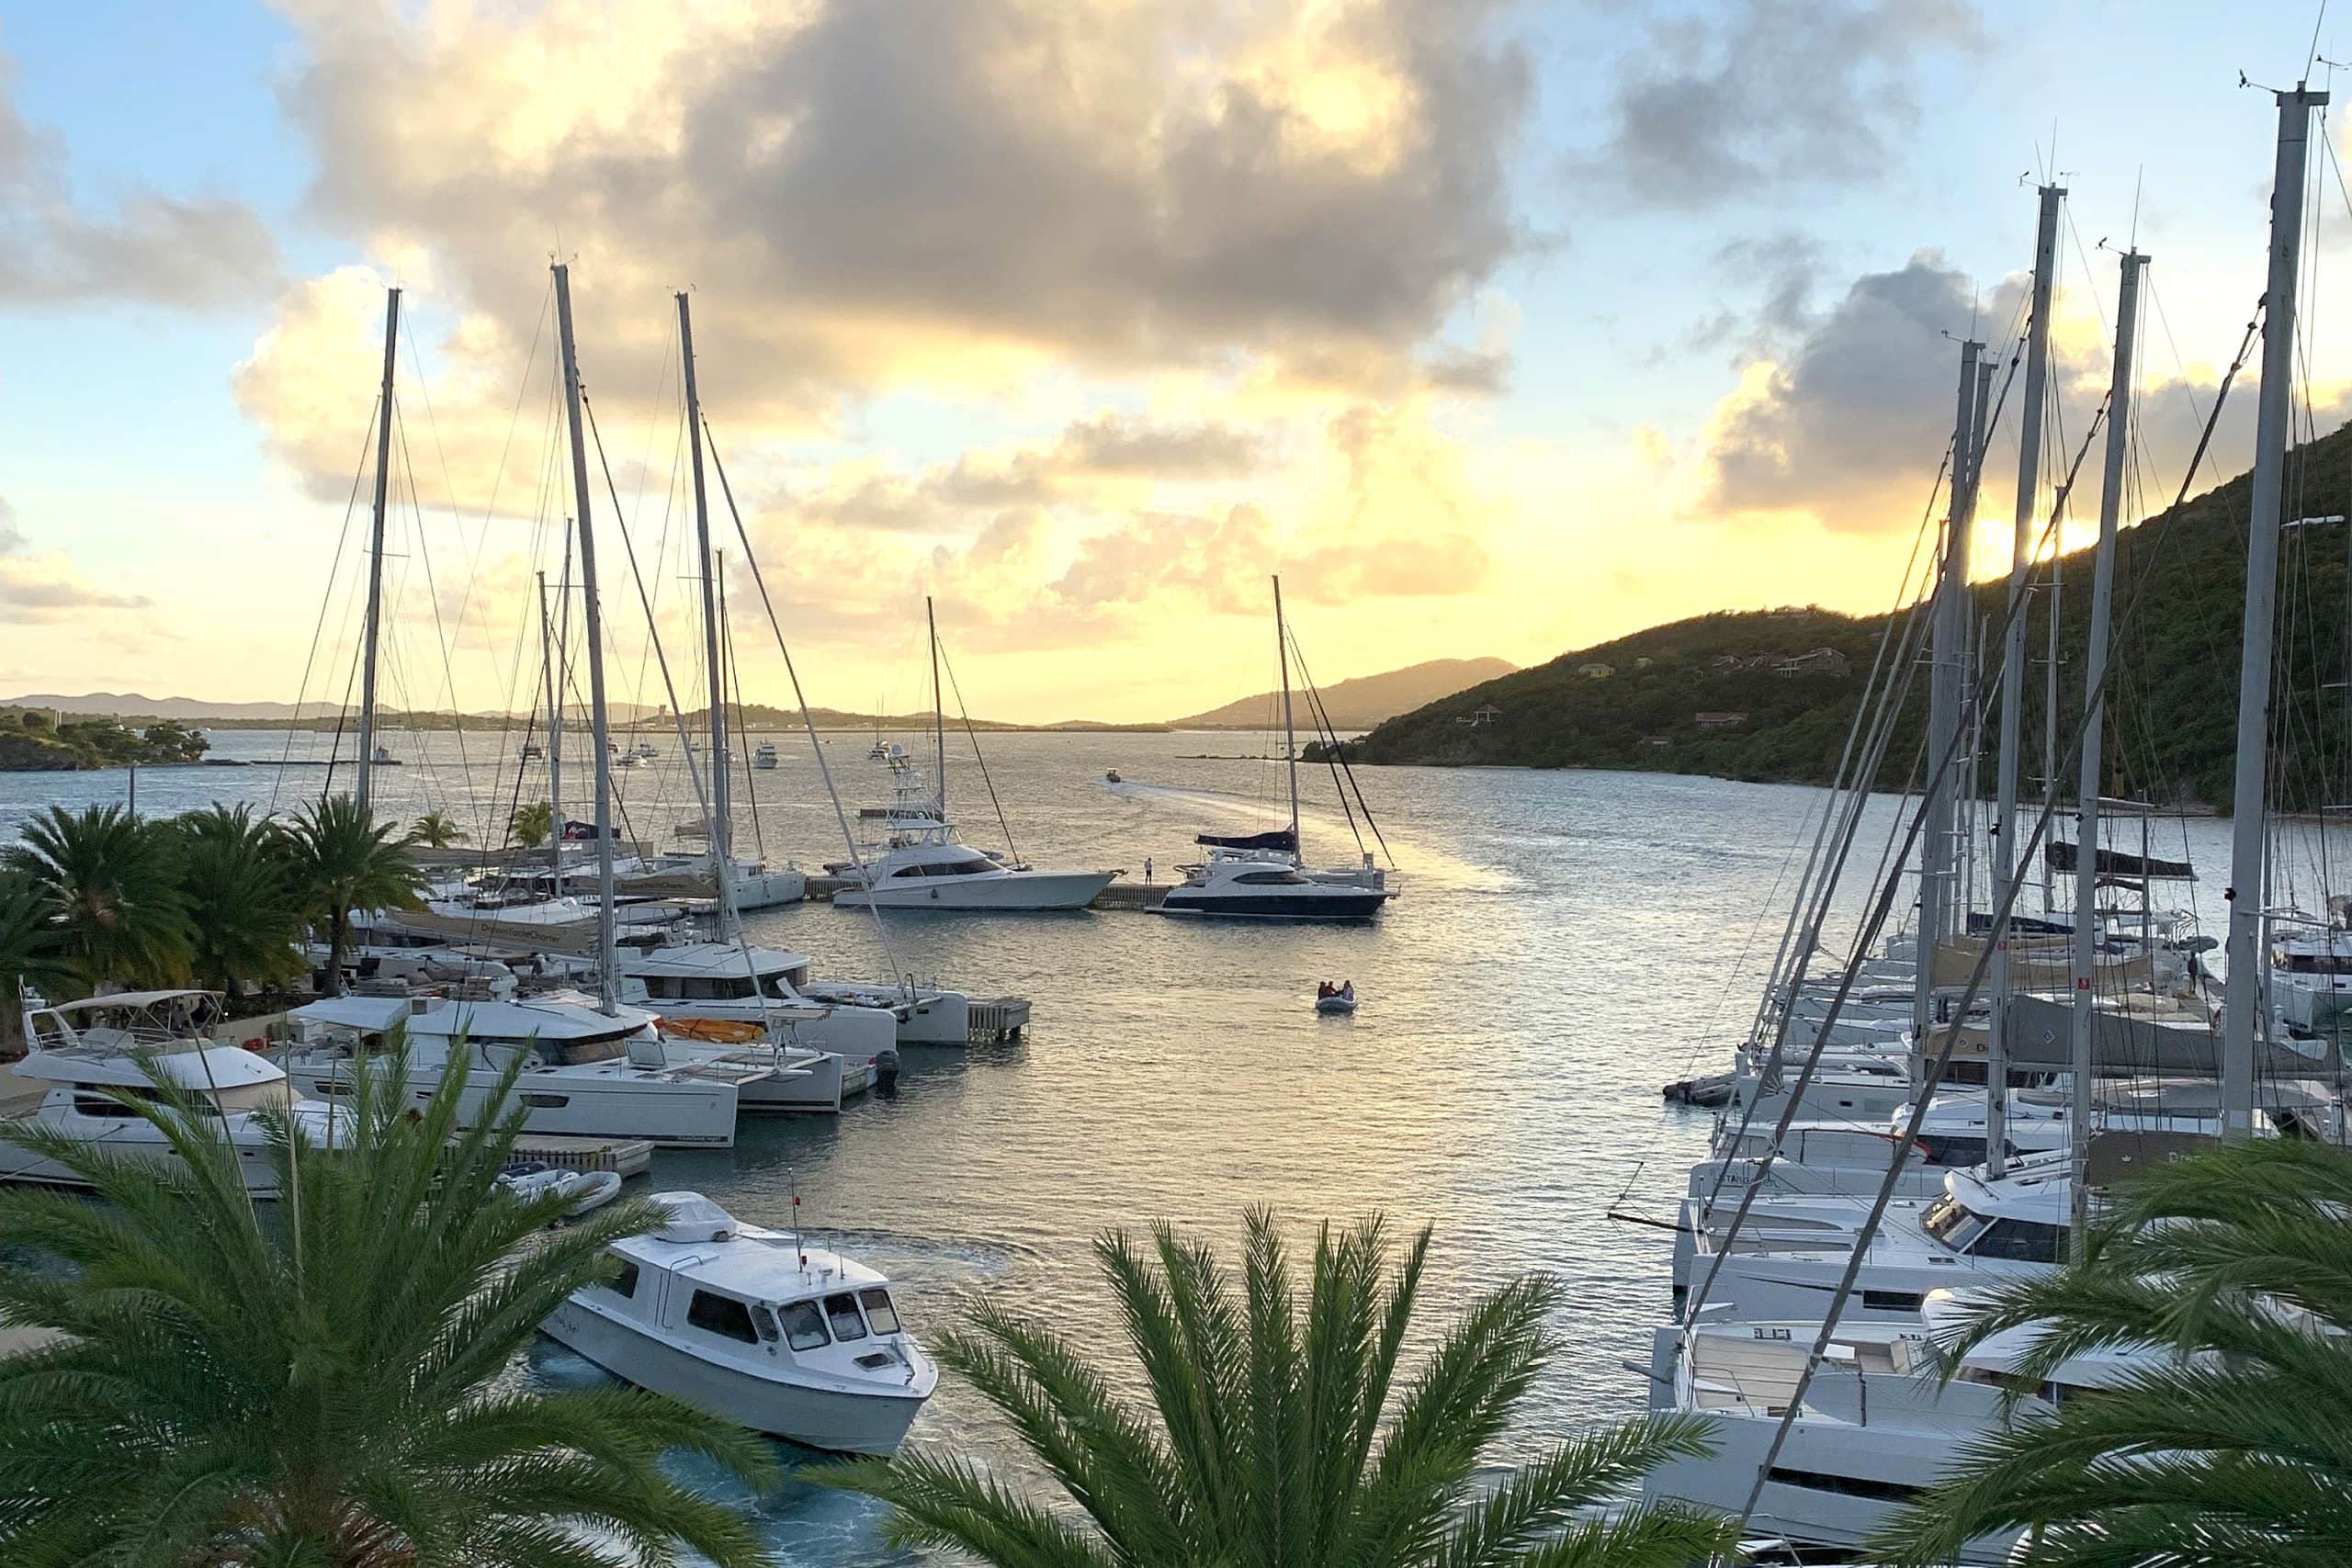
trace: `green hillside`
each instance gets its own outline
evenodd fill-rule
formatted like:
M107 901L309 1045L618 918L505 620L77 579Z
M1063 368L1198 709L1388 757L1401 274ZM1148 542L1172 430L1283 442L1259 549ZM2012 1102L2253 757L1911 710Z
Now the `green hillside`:
M1810 607L1712 615L1649 628L1464 691L1381 725L1350 750L1366 762L1614 768L1711 774L1753 781L1826 782L1834 770L1886 617L1855 617ZM2115 763L2109 791L2175 805L2229 807L2249 481L2243 475L2119 536L2116 649L2106 755ZM2274 773L2280 805L2297 810L2352 802L2352 618L2346 524L2288 530L2282 546ZM2352 513L2352 426L2296 450L2286 468L2289 517ZM2062 748L2079 711L2092 558L2087 548L2064 558L2060 623ZM2038 596L2030 608L2025 773L2039 778L2047 600ZM1899 788L1917 766L1926 699L1924 673L1914 687L1880 784ZM1997 627L2007 584L1978 584L1977 609ZM1841 655L1788 671L1779 662L1824 649ZM2086 485L2076 513L2097 506Z

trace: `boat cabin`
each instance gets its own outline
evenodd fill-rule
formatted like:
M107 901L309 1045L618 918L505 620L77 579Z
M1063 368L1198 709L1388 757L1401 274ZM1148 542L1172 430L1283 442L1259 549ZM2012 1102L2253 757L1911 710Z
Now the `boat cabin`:
M609 1018L585 994L555 992L517 1000L460 1000L435 994L327 998L294 1010L288 1015L305 1043L381 1051L394 1028L401 1028L412 1042L435 1043L445 1049L462 1039L489 1065L501 1066L514 1052L531 1051L543 1066L569 1066L643 1056L640 1065L662 1066L662 1048L651 1014L624 1006Z
M1991 1182L1973 1173L1955 1171L1946 1176L1946 1194L1928 1206L1920 1217L1921 1229L1933 1247L1972 1258L2056 1264L2066 1260L2071 1157L2062 1153L2019 1163L2007 1177Z
M623 956L622 968L625 993L631 999L660 1003L719 1000L748 1000L759 996L783 1000L796 999L810 977L811 961L806 954L757 946L749 948L752 973L746 974L745 949L734 942L679 943Z

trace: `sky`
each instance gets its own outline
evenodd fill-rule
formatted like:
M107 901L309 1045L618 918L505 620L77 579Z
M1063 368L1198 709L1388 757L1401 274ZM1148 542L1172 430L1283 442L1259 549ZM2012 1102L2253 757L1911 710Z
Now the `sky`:
M591 502L616 698L656 702L703 679L673 295L688 293L731 641L745 697L789 702L782 637L810 703L842 709L926 708L925 596L970 712L1016 721L1164 719L1266 688L1274 673L1270 576L1323 683L1433 658L1497 655L1524 664L1706 610L1811 603L1871 613L1896 598L1949 436L1960 338L2014 341L2041 179L2067 187L2052 327L2056 395L2032 502L2041 516L2106 385L2120 247L2152 254L2128 521L2167 502L2262 287L2276 113L2267 91L2352 59L2352 6L1894 0L807 0L775 3L289 0L268 6L0 0L0 693L118 691L232 701L340 701L357 645L386 288L402 290L384 579L387 702L480 710L527 707L539 678L537 573L561 613L571 479L561 443L549 262L569 265L582 378L596 422ZM2352 413L2352 311L2330 310L2328 283L2352 250L2340 113L2313 160L2300 407L2319 431ZM2015 418L1995 438L1974 570L2003 571L2018 492ZM2252 398L2235 395L2199 488L2246 466ZM2094 478L2068 516L2069 545L2092 536Z

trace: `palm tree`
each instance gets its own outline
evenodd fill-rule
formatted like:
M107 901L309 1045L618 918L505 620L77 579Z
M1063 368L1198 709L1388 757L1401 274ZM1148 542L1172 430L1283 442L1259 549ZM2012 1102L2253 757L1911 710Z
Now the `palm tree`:
M405 1049L396 1043L391 1058L360 1073L321 1147L310 1129L268 1112L270 1168L287 1201L267 1215L248 1198L234 1145L158 1071L152 1097L124 1100L169 1136L180 1158L168 1164L123 1161L73 1137L19 1130L0 1134L68 1167L105 1201L20 1189L0 1192L0 1228L13 1247L0 1271L0 1319L58 1335L47 1347L0 1359L0 1560L27 1568L300 1564L328 1568L677 1563L682 1544L729 1568L767 1561L743 1516L669 1479L658 1463L666 1450L697 1452L752 1483L769 1475L765 1448L743 1429L633 1389L536 1393L511 1374L537 1325L571 1291L615 1272L609 1244L660 1222L650 1203L631 1201L554 1231L564 1200L515 1201L494 1181L521 1126L520 1108L458 1127L462 1066L415 1111L404 1096ZM514 1077L510 1067L493 1099L506 1107Z
M437 810L429 810L413 822L404 838L404 842L424 845L436 849L444 849L468 842L470 836L455 822Z
M24 827L20 842L8 848L0 859L38 885L48 908L62 968L74 987L85 991L131 980L175 980L187 973L191 932L186 903L179 889L174 846L166 830L116 806L88 807L76 813L53 805Z
M2304 1565L2352 1560L2352 1156L2312 1141L2279 1139L2231 1144L2152 1168L2118 1190L2111 1209L2090 1232L2080 1263L1979 1298L1946 1359L1999 1332L2025 1329L2031 1340L2012 1379L2018 1388L2038 1387L2064 1361L2103 1348L2133 1346L2170 1352L2130 1371L2117 1386L2072 1394L2052 1412L2020 1420L1963 1450L1956 1473L1905 1510L1883 1546L1904 1562L1949 1562L1962 1542L1993 1532L2030 1530L2027 1562L2057 1568L2130 1564Z
M551 804L546 800L519 804L511 814L508 829L509 835L515 843L526 849L536 848L547 842L554 830Z
M16 1040L22 1023L17 1004L23 988L29 987L46 992L59 979L57 942L50 905L38 883L19 872L0 865L0 1043Z
M911 1452L804 1473L813 1481L870 1494L893 1505L892 1537L903 1546L955 1549L1007 1568L1100 1564L1472 1565L1535 1562L1591 1568L1680 1568L1730 1544L1725 1521L1677 1508L1636 1508L1602 1520L1571 1512L1618 1492L1664 1458L1704 1451L1703 1429L1681 1418L1645 1420L1560 1445L1483 1497L1474 1488L1480 1455L1500 1435L1553 1347L1544 1323L1559 1303L1557 1286L1543 1276L1525 1276L1475 1302L1406 1384L1383 1428L1431 1235L1423 1228L1393 1271L1382 1220L1318 1234L1303 1315L1283 1244L1267 1211L1249 1213L1240 1292L1213 1252L1158 1224L1148 1254L1123 1232L1099 1236L1095 1248L1156 1410L1148 1417L1045 1323L987 1302L938 1345L938 1358L997 1407L1088 1522L1032 1502L957 1457Z
M327 988L334 995L343 994L342 956L348 938L351 911L415 907L423 877L391 840L392 824L376 822L349 795L337 795L301 809L283 830L282 847L298 903L313 924L324 929L328 938Z
M191 917L193 969L203 983L226 993L240 980L268 982L300 975L306 967L294 944L300 934L301 916L289 885L277 829L266 818L255 818L249 805L216 805L175 818L182 893Z

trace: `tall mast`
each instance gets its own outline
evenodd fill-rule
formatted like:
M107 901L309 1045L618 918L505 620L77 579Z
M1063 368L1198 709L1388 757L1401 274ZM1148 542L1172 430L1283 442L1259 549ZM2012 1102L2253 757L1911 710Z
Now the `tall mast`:
M2061 186L2042 186L2040 197L2023 402L2019 429L2019 453L2002 682L1992 886L1996 895L2016 874L2016 845L2027 626L2021 606L2030 570L2032 521L2037 508L2052 300L2058 220L2065 192ZM1989 976L1992 1007L1987 1041L1987 1118L1986 1174L1994 1179L2005 1175L2007 1071L2007 1009L2011 988L2008 924L1988 933L1994 944Z
M712 822L710 828L714 878L724 874L731 856L731 803L729 770L729 747L717 587L709 532L698 396L687 293L676 293L683 365L683 383L689 438L708 685L709 771L712 781Z
M1281 674L1290 814L1290 829L1294 860L1300 857L1300 828L1296 753L1290 680L1288 674L1286 634L1283 618L1279 574L1272 577L1277 635L1278 660Z
M944 753L944 702L941 689L939 650L933 598L926 595L926 615L933 690L935 752L935 778L939 818L944 822L947 800Z
M594 825L597 852L599 986L600 1010L608 1018L617 1013L616 984L617 967L608 716L582 408L567 266L560 263L551 266L555 288L577 515L585 639L587 643L594 777Z
M355 800L363 819L368 817L378 699L378 649L380 628L382 567L385 545L390 443L393 419L393 393L401 290L397 288L387 290L387 299L368 567L368 585L365 621L361 705L357 740L358 760Z
M561 689L556 652L556 642L550 626L544 571L537 573L548 719L547 756L549 778L549 863L554 895L562 895L562 818L560 791L560 730Z
M1977 364L1983 344L1971 340L1962 344L1951 466L1950 507L1934 605L1927 758L1932 770L1951 752L1960 736L1962 665L1966 659L1964 620L1968 524L1979 380ZM1955 772L1947 767L1930 774L1924 807L1927 818L1920 840L1921 856L1913 1018L1915 1068L1924 1063L1932 1015L1933 964L1951 908L1954 842Z
M2080 820L2076 839L2071 966L2074 991L2070 1032L2071 1123L2074 1168L2071 1218L2078 1258L2088 1212L2087 1158L2091 1128L2095 1019L2092 978L2098 938L2097 867L2101 797L2104 682L2109 649L2117 532L2128 456L2140 278L2148 258L2133 250L2121 256L2121 276L2108 417L2109 428L2086 645L2085 712L2076 789Z
M2063 536L2053 538L2046 587L2045 710L2041 768L2045 804L2054 807L2060 795L2056 770L2059 762L2058 741L2060 699L2061 633L2063 601ZM2041 876L2042 910L2046 917L2054 911L2054 880L2049 855L2042 855Z
M2299 87L2275 95L2279 112L2255 460L2251 486L2237 742L2234 772L2233 860L2229 897L2222 1062L2223 1132L2229 1137L2251 1136L2254 1094L2254 1053L2262 995L2263 912L2267 898L2267 745L2270 716L2272 654L2284 457L2290 429L2295 313L2310 114L2330 96Z

